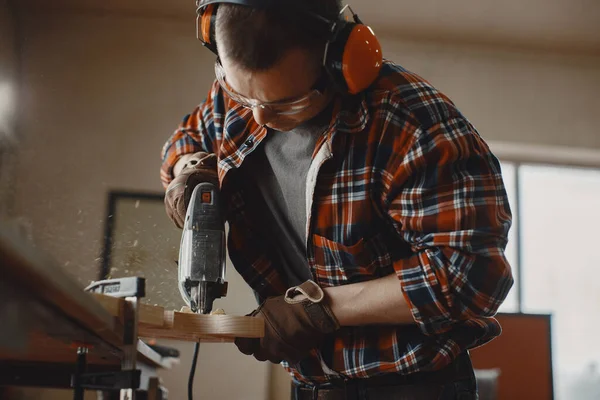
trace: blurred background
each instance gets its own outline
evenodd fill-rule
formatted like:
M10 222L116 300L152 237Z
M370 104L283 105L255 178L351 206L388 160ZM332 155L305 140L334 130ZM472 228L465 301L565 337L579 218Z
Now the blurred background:
M195 40L195 9L193 0L0 0L0 218L18 222L26 239L50 255L84 286L105 271L112 276L145 275L151 288L145 301L176 309L182 305L174 283L180 234L164 216L159 178L160 148L184 115L205 97L213 77L214 56ZM554 398L563 400L600 399L600 346L596 345L600 324L600 257L598 250L600 215L600 2L596 0L353 0L352 7L380 38L385 56L422 76L451 98L476 127L500 160L515 219L507 252L517 281L501 312L552 314L551 339ZM195 392L209 399L280 399L288 395L288 379L278 366L263 364L237 353L232 345L201 345ZM219 306L232 314L243 314L256 307L251 293L229 265L230 294ZM191 348L188 344L169 343L183 350L181 364L162 376L174 399L184 398ZM69 392L23 390L17 395L24 399L70 399Z

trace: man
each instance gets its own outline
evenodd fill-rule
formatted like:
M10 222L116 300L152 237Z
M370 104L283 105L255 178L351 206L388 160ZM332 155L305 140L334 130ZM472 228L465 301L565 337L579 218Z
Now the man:
M511 271L504 254L511 216L498 162L476 130L447 97L418 76L386 60L366 88L350 89L363 75L340 82L322 65L336 45L326 21L337 21L340 8L338 0L300 0L290 9L259 5L219 4L217 9L204 8L202 16L214 20L214 43L206 35L213 27L202 27L204 43L217 54L216 79L207 97L181 124L164 146L161 177L166 190L166 211L180 228L192 188L201 181L219 182L229 227L228 249L233 265L257 295L260 305L251 315L265 319L265 338L235 341L240 350L262 361L280 362L293 374L293 399L340 399L344 398L401 399L476 398L476 386L467 350L487 342L500 334L500 326L493 317L512 285Z

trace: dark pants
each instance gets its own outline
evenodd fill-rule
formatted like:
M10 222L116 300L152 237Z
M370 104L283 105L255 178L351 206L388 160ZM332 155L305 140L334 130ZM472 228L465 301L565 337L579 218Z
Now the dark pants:
M388 374L366 379L356 379L330 383L317 386L305 386L292 384L291 400L298 400L477 400L477 386L472 365L467 351L456 359L453 363L439 371L417 373L408 375Z

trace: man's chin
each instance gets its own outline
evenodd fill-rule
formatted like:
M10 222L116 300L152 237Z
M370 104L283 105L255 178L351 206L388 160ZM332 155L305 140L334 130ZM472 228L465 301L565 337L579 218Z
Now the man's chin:
M269 124L265 125L270 129L276 131L282 132L286 132L292 130L300 125L300 123L299 123L293 122L295 123L291 123L273 124L274 125Z

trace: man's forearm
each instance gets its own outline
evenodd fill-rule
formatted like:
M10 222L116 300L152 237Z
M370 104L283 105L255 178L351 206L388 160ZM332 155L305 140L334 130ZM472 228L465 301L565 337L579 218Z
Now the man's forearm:
M342 326L350 326L384 324L411 324L415 323L407 303L402 293L399 280L394 273L386 277L364 282L340 286L325 288L331 310Z

